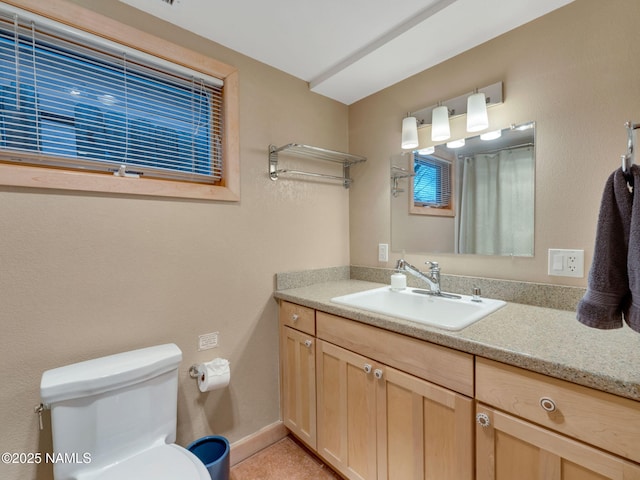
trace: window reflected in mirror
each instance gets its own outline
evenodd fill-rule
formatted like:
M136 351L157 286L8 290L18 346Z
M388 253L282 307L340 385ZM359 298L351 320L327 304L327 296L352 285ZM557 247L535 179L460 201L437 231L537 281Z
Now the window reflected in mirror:
M411 188L409 210L410 214L449 216L455 216L453 191L454 167L454 157L444 158L447 152L443 152L438 156L434 154L430 155L423 155L418 152L414 152L412 161L413 165L411 169L413 173L412 181L409 183Z

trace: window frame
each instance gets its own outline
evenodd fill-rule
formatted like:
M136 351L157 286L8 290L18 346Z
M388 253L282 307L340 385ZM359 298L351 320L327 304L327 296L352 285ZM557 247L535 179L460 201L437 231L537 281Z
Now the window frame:
M239 128L238 73L236 68L158 37L151 35L82 7L62 0L49 0L45 2L38 0L9 0L5 3L123 45L162 59L220 79L224 82L222 112L224 125L223 136L223 179L215 184L196 183L169 179L121 177L106 173L86 172L50 166L31 166L12 163L12 158L19 158L16 152L0 151L0 185L123 194L144 195L226 201L240 201L239 156Z
M409 214L448 217L455 217L455 207L454 203L455 195L455 156L452 155L450 158L444 158L448 155L432 154L427 157L434 157L442 163L448 163L450 170L449 174L450 190L450 195L449 204L445 207L438 207L425 205L415 202L414 194L414 176L410 177L409 186ZM411 155L410 166L410 172L415 172L415 152Z

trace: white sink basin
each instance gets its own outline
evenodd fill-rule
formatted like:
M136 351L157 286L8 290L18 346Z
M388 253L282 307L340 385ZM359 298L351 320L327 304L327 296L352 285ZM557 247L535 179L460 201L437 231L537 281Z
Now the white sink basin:
M332 302L377 313L383 314L449 330L460 330L481 319L504 306L506 302L499 300L482 298L480 302L471 301L472 296L462 295L460 299L453 299L425 294L423 290L409 288L399 291L394 291L388 286L347 295L331 298Z

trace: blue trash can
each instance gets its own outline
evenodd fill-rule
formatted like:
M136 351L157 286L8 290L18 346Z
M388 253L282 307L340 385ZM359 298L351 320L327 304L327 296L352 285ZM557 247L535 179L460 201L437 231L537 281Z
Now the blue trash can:
M202 461L207 469L212 480L229 480L230 476L230 460L229 456L230 450L230 446L228 441L224 436L213 436L202 437L188 445L186 448Z

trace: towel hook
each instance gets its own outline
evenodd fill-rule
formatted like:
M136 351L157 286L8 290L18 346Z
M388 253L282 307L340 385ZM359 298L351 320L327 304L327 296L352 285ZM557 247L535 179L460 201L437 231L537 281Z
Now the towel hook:
M626 173L635 162L635 131L640 127L640 123L633 123L632 121L628 121L624 123L627 130L628 137L627 140L627 151L626 155L621 155L622 166L622 170Z

